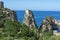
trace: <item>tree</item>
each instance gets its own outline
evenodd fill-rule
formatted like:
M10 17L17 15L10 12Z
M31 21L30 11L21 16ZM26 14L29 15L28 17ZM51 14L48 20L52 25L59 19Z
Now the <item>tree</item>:
M17 35L18 39L23 39L27 40L30 39L28 40L33 39L31 40L35 39L34 32L34 30L31 30L27 25L23 24L22 23L22 27L20 29L20 33L19 31Z

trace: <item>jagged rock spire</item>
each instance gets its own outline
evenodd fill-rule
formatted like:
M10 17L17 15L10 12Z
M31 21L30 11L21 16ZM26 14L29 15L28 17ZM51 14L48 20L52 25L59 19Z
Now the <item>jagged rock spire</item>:
M24 23L31 28L32 27L36 27L36 26L33 13L31 10L26 10L25 13L24 20L23 24Z

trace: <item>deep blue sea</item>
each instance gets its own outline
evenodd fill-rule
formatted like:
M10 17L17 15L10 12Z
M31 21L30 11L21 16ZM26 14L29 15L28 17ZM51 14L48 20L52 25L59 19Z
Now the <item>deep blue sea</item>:
M34 16L35 20L36 23L39 28L43 20L46 16L53 16L55 19L60 20L60 11L33 11ZM22 23L24 18L25 11L16 11L17 15L18 21Z

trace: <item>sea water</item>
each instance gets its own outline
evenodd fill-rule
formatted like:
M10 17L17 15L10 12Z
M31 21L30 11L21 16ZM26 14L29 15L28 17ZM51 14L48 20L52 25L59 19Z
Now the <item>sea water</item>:
M55 19L60 20L60 11L33 11L34 18L36 23L39 28L42 22L46 16L53 16ZM24 19L24 17L25 11L19 10L20 11L16 11L17 15L18 21L22 23Z

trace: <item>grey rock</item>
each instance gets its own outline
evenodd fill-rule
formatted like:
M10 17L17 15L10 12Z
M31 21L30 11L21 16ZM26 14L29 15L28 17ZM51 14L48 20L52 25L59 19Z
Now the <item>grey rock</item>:
M33 12L30 10L26 10L25 13L24 19L23 23L30 27L31 31L32 30L34 29L32 28L37 29L37 26L35 22Z
M52 31L53 29L54 24L55 26L55 19L53 17L49 16L47 16L43 21L40 27L40 30L41 28L43 32L46 32L50 30Z
M4 8L4 6L3 2L0 2L0 21L13 20L11 21L17 20L17 17L16 12L10 9L6 8Z
M4 3L2 2L0 2L0 8L4 8Z

